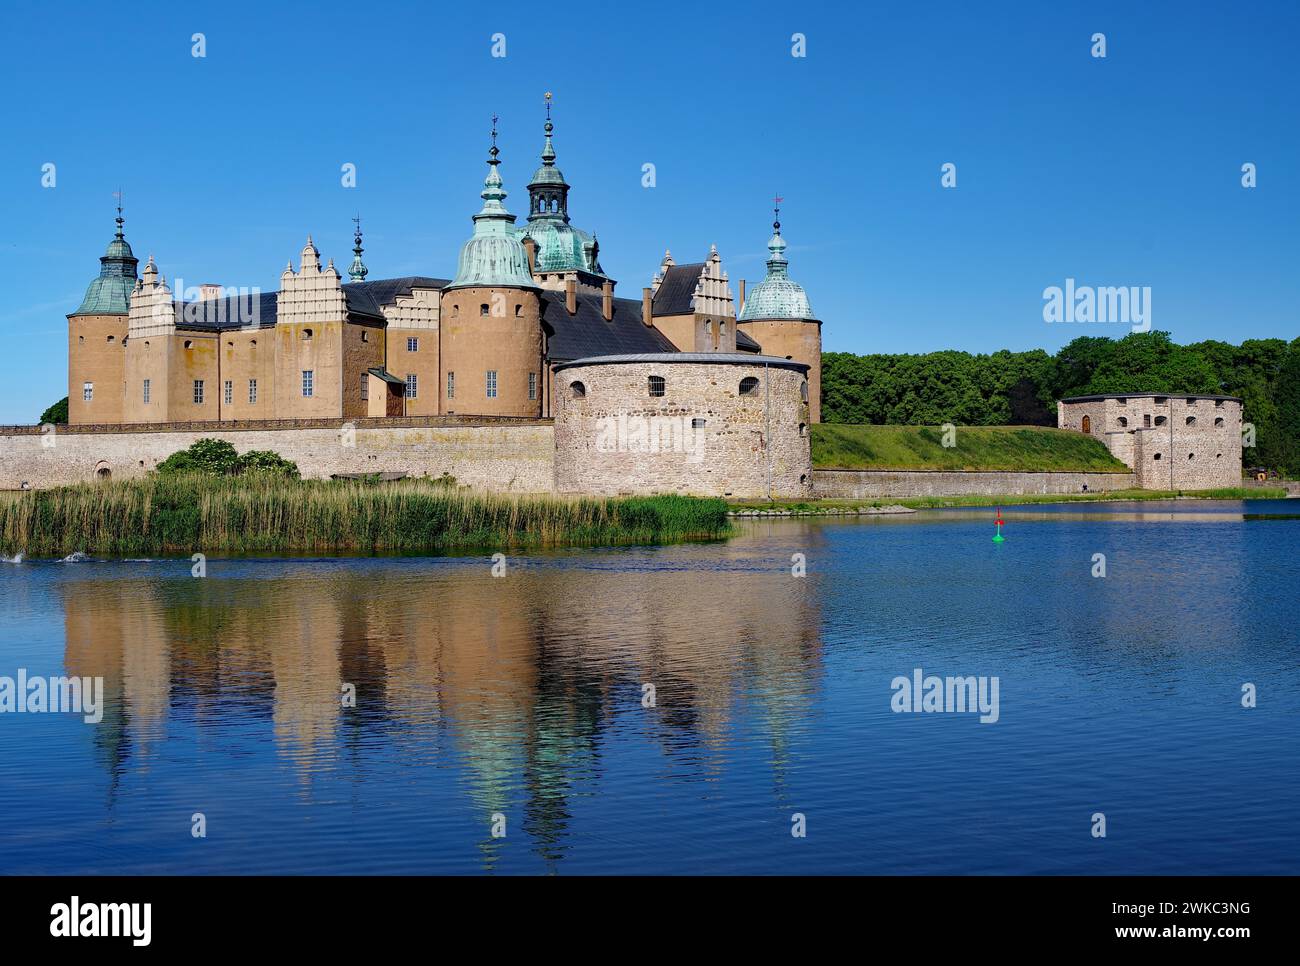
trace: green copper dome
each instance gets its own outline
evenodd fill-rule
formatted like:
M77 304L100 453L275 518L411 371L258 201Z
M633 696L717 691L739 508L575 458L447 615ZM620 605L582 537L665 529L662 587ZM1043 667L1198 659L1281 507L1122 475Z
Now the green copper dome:
M789 278L787 272L788 264L784 254L786 246L780 232L779 220L774 223L775 232L768 244L770 256L767 262L767 274L764 280L747 293L743 307L737 321L784 319L814 319L804 288Z
M527 257L518 230L513 227L515 217L506 210L502 202L506 195L497 167L499 163L495 127L492 133L493 143L490 150L489 169L481 196L484 200L483 208L474 218L474 233L461 249L456 276L447 288L481 286L535 287L528 269Z
M530 237L537 243L536 272L558 272L579 271L604 276L598 261L599 246L594 236L570 225L567 204L568 185L555 163L556 155L552 140L554 125L550 119L548 99L546 121L544 127L545 139L539 167L528 186L530 198L530 212L527 219L528 225L521 235Z
M99 276L90 283L80 306L73 315L125 315L129 313L130 296L136 284L138 260L134 256L131 248L124 238L122 229L123 221L119 210L116 235L100 258L101 268Z

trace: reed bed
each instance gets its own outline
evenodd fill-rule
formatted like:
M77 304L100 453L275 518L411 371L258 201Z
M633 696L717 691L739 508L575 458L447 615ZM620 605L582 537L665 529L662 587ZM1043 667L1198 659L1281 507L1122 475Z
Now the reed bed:
M64 555L78 551L104 555L266 551L339 552L424 551L459 548L651 543L720 537L729 531L726 501L678 496L601 498L491 494L452 487L423 479L376 483L365 481L300 481L271 476L222 477L181 475L79 485L11 495L0 501L0 551L38 556Z

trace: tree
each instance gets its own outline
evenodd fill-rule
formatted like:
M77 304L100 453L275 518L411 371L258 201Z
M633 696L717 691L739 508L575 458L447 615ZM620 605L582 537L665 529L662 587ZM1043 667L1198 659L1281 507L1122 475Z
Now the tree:
M44 411L39 420L40 424L49 424L62 425L68 423L68 407L69 401L67 396L53 404Z

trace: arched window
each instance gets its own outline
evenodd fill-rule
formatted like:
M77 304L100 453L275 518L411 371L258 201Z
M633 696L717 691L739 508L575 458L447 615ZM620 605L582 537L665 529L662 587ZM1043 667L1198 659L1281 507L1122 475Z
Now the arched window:
M739 394L742 396L752 396L757 395L759 384L759 380L755 377L744 377L739 384Z
M309 328L305 328L302 333L302 339L305 341L310 341L313 337L313 331Z
M666 383L663 377L655 375L648 376L648 388L649 396L654 397L661 397L665 396L666 390Z
M1185 425L1191 426L1196 424L1197 421L1195 416L1187 416L1185 420Z
M515 304L515 317L521 317L522 313L522 304Z
M192 341L188 340L184 340L184 349L188 350L192 349L193 345Z
M798 428L799 430L799 436L803 437L807 435L807 425L804 423L800 423Z
M1126 428L1128 425L1128 421L1126 417L1120 416L1122 417L1118 417L1118 425L1122 428Z
M489 316L489 305L486 303L482 303L480 306L480 316Z
M1161 415L1155 416L1155 425L1160 426L1165 425L1167 421L1167 417Z
M809 389L807 380L806 379L802 382L800 391L802 403L808 403L809 399Z
M1089 414L1082 417L1081 427L1081 431L1085 433L1091 433L1091 422Z
M1225 421L1223 417L1216 417L1213 425L1217 428L1221 428L1225 425Z
M585 385L580 381L573 381L570 386L572 398L577 399L585 398L586 394Z

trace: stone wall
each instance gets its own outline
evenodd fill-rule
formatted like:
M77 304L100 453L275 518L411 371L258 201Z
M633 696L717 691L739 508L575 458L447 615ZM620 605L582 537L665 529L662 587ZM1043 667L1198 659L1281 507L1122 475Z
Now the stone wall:
M1133 473L908 471L880 470L814 470L813 476L814 496L825 499L873 499L879 497L916 497L965 495L1062 494L1082 492L1085 484L1090 492L1127 489L1136 487Z
M629 361L561 366L556 369L556 484L558 492L605 494L683 493L714 496L763 497L770 486L773 497L809 497L812 477L807 406L803 396L806 385L806 366L775 359L768 366L754 356L687 355L631 356ZM664 379L664 395L651 397L648 386L651 376ZM753 379L752 392L741 394L741 383ZM763 380L771 378L770 394Z
M140 478L165 458L204 437L228 440L239 451L270 450L296 462L306 478L324 478L336 473L377 473L404 472L410 476L436 477L449 472L459 483L486 490L520 492L551 492L554 478L554 429L549 422L523 420L493 424L472 423L419 426L368 425L363 419L349 425L340 420L314 428L238 429L202 428L82 433L57 431L50 437L35 430L0 434L0 489L18 489L24 482L35 488L90 481L103 469L114 479ZM355 426L350 446L346 425Z

